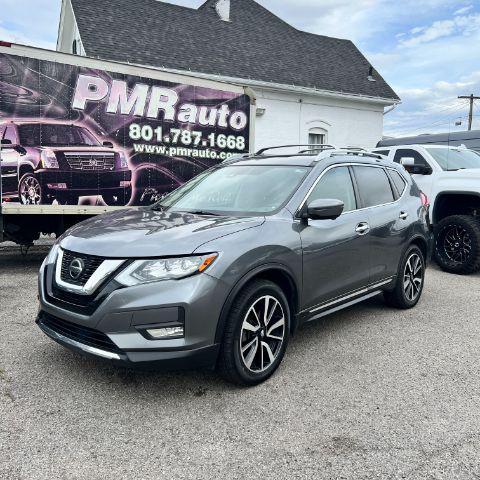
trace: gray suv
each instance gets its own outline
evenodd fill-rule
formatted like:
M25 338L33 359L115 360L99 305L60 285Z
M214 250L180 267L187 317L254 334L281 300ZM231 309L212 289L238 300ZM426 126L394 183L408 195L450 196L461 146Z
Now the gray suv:
M422 293L426 261L430 254L430 237L426 218L428 203L403 167L383 160L381 156L359 151L312 148L293 154L274 154L271 148L250 156L238 157L205 172L150 207L124 210L92 218L70 229L59 239L42 265L39 275L40 311L36 323L47 335L68 348L130 366L161 366L169 368L216 367L229 380L242 385L254 385L270 377L283 359L289 338L300 325L382 293L388 305L400 308L414 308Z

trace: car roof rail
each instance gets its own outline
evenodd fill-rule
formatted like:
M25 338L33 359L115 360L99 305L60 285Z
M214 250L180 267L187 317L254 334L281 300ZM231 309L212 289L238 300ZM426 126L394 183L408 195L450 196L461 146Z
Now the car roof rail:
M333 150L337 148L333 145L329 144L291 144L289 145L284 145L268 147L262 149L256 152L254 156L261 156L265 154L265 152L272 150L291 148L300 147L307 147L303 150L296 153L298 154L304 153L309 153L316 150L326 150L328 149ZM294 153L290 155L295 155Z
M349 147L350 148L343 148L332 150L328 150L320 152L317 156L316 160L317 162L330 157L337 156L353 155L354 156L370 158L374 158L378 160L384 160L384 156L375 153L369 152L362 148L353 147L353 149Z

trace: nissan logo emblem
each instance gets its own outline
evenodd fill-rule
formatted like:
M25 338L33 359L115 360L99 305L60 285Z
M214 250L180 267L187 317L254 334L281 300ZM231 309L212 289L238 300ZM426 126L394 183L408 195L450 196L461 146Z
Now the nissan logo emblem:
M69 273L70 277L74 280L76 280L80 277L83 272L84 268L84 263L82 259L78 258L75 258L77 259L72 260L69 266Z

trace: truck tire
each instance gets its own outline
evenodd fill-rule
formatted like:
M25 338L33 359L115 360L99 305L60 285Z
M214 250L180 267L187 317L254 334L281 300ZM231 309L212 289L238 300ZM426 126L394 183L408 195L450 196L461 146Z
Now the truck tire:
M435 227L435 249L434 254L437 264L446 272L458 274L470 274L480 270L480 223L475 217L467 215L454 215L444 219Z

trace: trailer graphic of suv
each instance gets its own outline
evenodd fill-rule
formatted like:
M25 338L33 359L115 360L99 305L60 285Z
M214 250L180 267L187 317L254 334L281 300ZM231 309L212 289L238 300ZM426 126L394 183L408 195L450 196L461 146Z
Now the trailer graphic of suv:
M59 204L77 205L81 196L101 195L107 206L122 206L128 204L132 195L131 173L125 153L121 150L115 149L112 142L101 142L91 131L83 125L62 122L45 121L11 120L0 123L2 194L3 200L19 201L21 204L32 205L52 204L55 199Z

